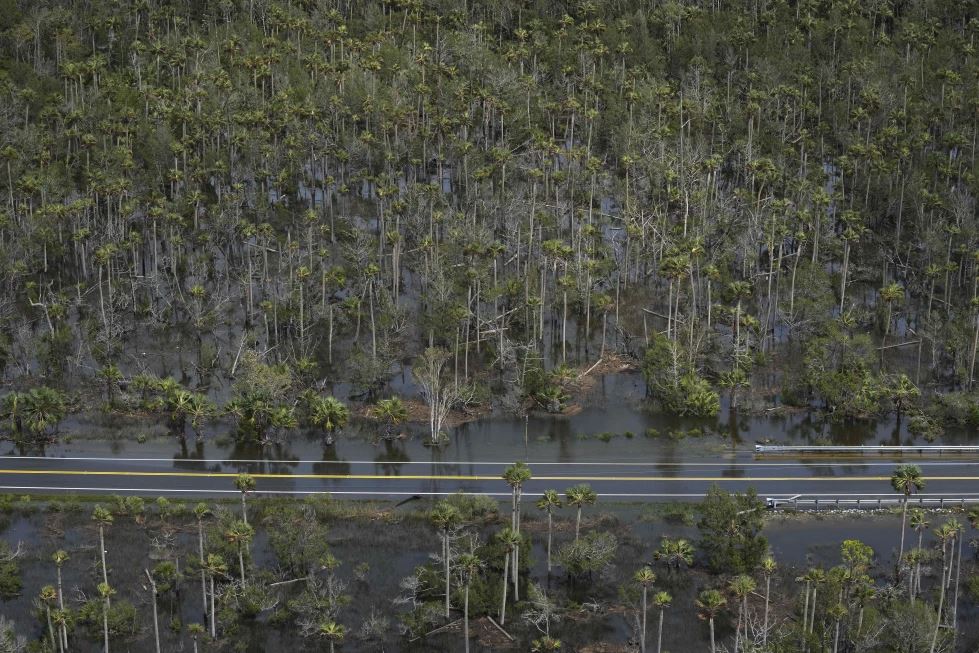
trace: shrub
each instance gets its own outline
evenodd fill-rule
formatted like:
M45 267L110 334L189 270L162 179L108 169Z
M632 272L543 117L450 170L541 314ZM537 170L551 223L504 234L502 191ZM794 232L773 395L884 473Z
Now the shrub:
M19 563L16 558L11 557L13 554L8 543L4 541L0 540L0 598L7 600L17 596L21 592L22 586Z
M576 541L568 542L560 548L557 559L570 575L577 576L599 572L606 568L611 562L617 550L617 539L610 533L595 532L587 534Z
M463 521L471 522L478 521L483 521L495 518L499 512L499 505L497 501L485 495L466 494L461 491L446 498L447 502L457 509Z
M115 640L128 639L136 635L140 629L140 621L139 616L134 606L126 600L116 598L112 602L108 612L108 627L110 638ZM78 613L78 622L85 626L87 633L92 639L101 641L103 630L103 610L104 602L100 599L93 599L82 605Z

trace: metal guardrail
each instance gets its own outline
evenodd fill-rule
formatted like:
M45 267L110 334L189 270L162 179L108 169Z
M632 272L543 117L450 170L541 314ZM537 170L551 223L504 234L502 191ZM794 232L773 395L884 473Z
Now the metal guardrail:
M801 445L767 445L755 444L755 453L774 454L803 453L916 453L920 454L931 453L939 454L944 453L974 453L979 454L979 445L918 445L906 446L884 445L867 445L845 446L830 445L826 446L816 445L809 446Z
M774 510L788 507L794 509L834 509L845 508L868 509L881 509L888 506L899 506L904 502L902 497L828 497L823 498L817 497L807 498L802 496L790 498L766 498L766 504L769 509ZM913 497L909 499L909 505L942 509L951 508L958 508L965 509L966 506L979 504L979 495L969 497Z

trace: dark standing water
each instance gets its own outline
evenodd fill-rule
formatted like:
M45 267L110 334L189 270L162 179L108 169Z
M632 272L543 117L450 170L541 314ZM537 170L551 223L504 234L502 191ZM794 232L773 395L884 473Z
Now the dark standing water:
M339 436L334 447L324 447L317 433L297 432L286 435L281 443L273 447L241 446L232 440L228 423L213 425L203 446L191 441L181 443L157 423L104 418L69 422L64 429L72 441L49 447L48 455L116 455L189 459L267 459L287 462L299 460L322 460L335 473L342 473L345 461L373 461L386 473L397 473L400 463L414 461L467 462L508 462L516 460L561 462L618 461L652 460L673 463L699 456L712 456L749 448L758 441L809 444L912 444L922 442L891 417L873 422L835 422L807 412L782 409L753 414L730 410L726 399L717 419L692 419L663 414L646 398L643 377L632 372L600 376L575 415L561 415L533 412L526 417L496 414L451 428L449 445L438 449L425 446L425 424L408 425L409 439L392 443L375 443L376 423L356 418ZM954 431L945 435L944 443L965 442L972 434Z

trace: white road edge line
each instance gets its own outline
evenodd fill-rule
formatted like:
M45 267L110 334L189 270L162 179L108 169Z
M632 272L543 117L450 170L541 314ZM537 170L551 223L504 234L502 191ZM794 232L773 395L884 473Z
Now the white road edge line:
M217 489L144 488L78 487L45 486L0 486L0 491L100 492L118 493L122 492L145 493L228 494L239 495L239 490ZM371 496L449 496L460 492L462 488L451 491L369 491L287 490L259 490L253 493L258 496L265 495L338 495ZM695 498L704 497L706 493L599 493L599 497L650 498ZM799 496L801 500L805 501L811 498L830 497L848 497L872 500L880 499L890 501L900 498L903 494L878 495L838 493L815 493ZM963 498L968 500L979 499L979 494L958 494L951 496L936 493L928 494L915 494L916 497L944 497L950 501ZM487 496L512 497L511 492L466 492L466 494L478 494ZM785 499L794 494L765 494L765 498ZM528 496L541 496L536 492L523 492ZM916 504L912 498L911 505Z
M343 460L331 461L311 459L307 460L243 459L143 458L103 457L18 456L0 456L0 461L31 461L42 460L52 462L63 461L112 462L155 462L172 464L189 463L218 464L278 464L287 465L310 464L405 465L450 466L508 466L517 461L501 462L461 461L407 461ZM605 466L650 467L760 467L776 469L781 468L804 467L808 468L822 467L858 466L865 467L880 466L893 467L893 462L858 462L848 461L812 463L800 462L784 462L778 463L736 462L718 463L694 461L686 462L623 462L619 461L599 462L579 462L529 461L523 460L527 464L533 466ZM914 463L920 466L979 466L979 461L922 461Z

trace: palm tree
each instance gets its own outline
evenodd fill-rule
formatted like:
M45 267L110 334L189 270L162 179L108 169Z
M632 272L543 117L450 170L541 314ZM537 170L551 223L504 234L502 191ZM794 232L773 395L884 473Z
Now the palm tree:
M729 583L729 589L738 601L738 619L736 628L735 653L737 653L741 639L742 627L744 630L744 636L747 637L747 627L745 621L747 613L747 598L756 588L756 584L753 578L747 575L742 574L734 577Z
M346 425L349 419L350 412L347 406L332 396L324 397L314 395L309 401L310 421L314 426L323 429L325 436L325 446L333 445L335 433Z
M47 585L41 589L38 599L40 603L45 609L46 618L52 649L59 647L63 652L64 646L59 633L56 644L55 632L52 617L52 606L57 600L57 591L53 586Z
M678 569L682 565L690 567L693 563L694 548L690 542L685 539L673 539L665 537L661 541L660 547L654 554L655 559L660 560L664 560L669 568Z
M371 416L375 419L384 423L385 438L391 438L395 426L407 421L408 417L408 413L404 403L399 397L391 397L393 398L379 400L371 411Z
M777 564L773 557L769 555L763 560L761 565L762 573L765 579L765 597L762 639L763 637L763 647L767 642L769 616L770 594L771 579L777 569Z
M711 653L716 653L714 619L716 615L726 604L726 600L722 594L717 589L709 589L701 592L695 602L695 604L698 609L698 617L709 622L710 636L710 649Z
M464 632L465 652L469 653L469 599L471 582L473 578L478 572L482 565L482 561L475 554L467 553L460 555L457 565L464 588Z
M200 393L191 393L186 410L187 414L190 418L190 423L198 442L202 442L204 438L202 427L204 422L214 416L216 409L214 404L204 395Z
M197 521L198 529L198 547L202 596L202 609L206 622L208 611L206 575L205 568L204 537L204 519L210 512L206 504L202 503L198 503L195 507L194 512Z
M50 429L56 430L59 423L65 415L65 401L63 395L56 390L47 387L33 388L24 396L23 409L24 420L30 432L36 437L42 436Z
M795 578L795 581L799 583L805 583L804 592L803 621L801 630L802 634L802 644L799 646L803 646L805 642L805 635L807 628L809 607L810 591L812 580L812 570L810 569L805 575Z
M964 527L956 518L950 518L947 523L953 532L952 546L949 553L951 561L946 584L947 587L954 582L954 592L951 608L952 632L957 634L957 611L960 581L962 544L964 532ZM954 581L952 579L952 565L956 569ZM957 554L955 550L957 544Z
M909 406L911 406L916 398L920 396L920 390L904 373L896 375L892 375L887 379L886 392L894 406L897 426L900 426L902 416Z
M62 576L62 568L65 562L69 560L69 556L67 552L59 549L51 556L56 566L57 590L59 611L65 612ZM68 645L66 624L62 622L59 626L59 630L62 648L66 648Z
M648 590L656 580L656 576L652 569L648 566L644 566L635 573L634 580L642 587L642 604L641 608L642 612L641 626L640 647L641 653L646 653L647 599Z
M531 653L548 653L560 651L562 647L562 642L549 636L545 636L545 637L534 640L531 645Z
M581 484L568 488L565 493L568 503L576 507L577 513L576 517L575 542L579 539L581 517L583 506L595 504L598 497L594 490L588 484Z
M913 565L913 576L910 597L912 600L920 587L921 570L923 534L930 524L927 518L927 513L918 507L910 511L909 523L911 527L917 534L917 548L918 554L914 556Z
M922 479L921 469L916 465L899 465L892 474L891 485L895 491L903 494L902 523L900 545L897 568L899 568L904 549L908 502L913 492L922 490L926 482Z
M430 516L431 522L440 530L442 541L442 556L444 561L445 591L445 616L447 620L450 616L450 556L449 535L450 529L460 520L460 514L454 506L445 501L440 501L431 512Z
M155 653L160 653L160 646L159 625L157 599L158 595L157 587L155 579L150 573L148 569L144 569L146 577L150 585L153 621L155 648Z
M236 547L239 564L239 569L242 585L245 585L246 581L244 558L244 552L254 536L254 531L248 523L242 520L234 522L230 526L225 532L225 539Z
M942 549L942 569L940 587L940 593L937 611L936 622L930 649L930 653L934 653L937 645L939 631L943 623L943 611L946 593L946 584L945 577L948 570L948 553L949 543L954 541L959 527L957 522L953 519L944 523L935 530L935 534L941 543Z
M242 514L242 519L247 526L248 523L246 501L246 497L249 493L254 491L256 487L256 481L254 477L249 474L244 473L238 475L235 479L235 485L241 494Z
M192 623L187 626L188 633L191 635L193 647L193 653L198 653L198 639L207 632L205 628L201 623Z
M115 392L123 378L122 373L116 365L109 364L98 370L97 375L105 382L106 399L108 406L112 407L114 404Z
M512 528L505 528L497 534L497 539L505 548L505 557L503 569L502 603L500 613L500 625L505 624L506 605L508 585L508 574L511 555L516 551L520 544L521 540L520 534L515 532Z
M66 650L64 639L70 617L68 611L63 609L57 609L52 612L52 620L59 630L59 650L62 653Z
M108 626L110 603L110 598L115 592L107 582L103 582L98 584L97 590L103 602L102 607L103 634L104 648L104 653L109 653L109 630Z
M523 462L516 462L511 466L506 468L502 475L503 480L510 486L512 491L511 506L511 528L519 534L520 518L519 503L523 485L533 477L530 468Z
M105 508L97 504L93 510L92 519L96 522L99 533L99 538L101 565L104 584L108 585L106 561L106 553L104 535L106 527L111 526L114 520L113 515Z
M847 608L841 603L836 603L828 609L828 614L835 622L834 632L833 653L837 653L838 650L840 627L842 619L847 615Z
M220 555L214 554L208 554L206 559L205 570L209 578L210 592L210 617L209 621L212 639L216 637L216 602L215 579L218 576L225 576L228 570L225 561Z
M520 527L521 517L520 504L523 486L533 476L530 469L524 462L518 462L504 470L502 477L511 488L512 496L511 527L516 534L520 535ZM514 589L514 600L519 602L519 547L514 552L511 560L513 568L512 574Z
M547 546L547 569L549 574L552 569L552 559L551 555L552 547L552 527L553 511L561 507L562 503L559 493L555 490L547 489L536 503L537 508L546 512L548 523Z
M319 636L325 639L329 642L329 647L330 653L334 653L335 649L335 644L343 641L345 634L345 627L332 621L327 621L320 624L318 631Z
M657 638L657 653L662 653L662 635L665 609L669 608L672 603L672 597L667 591L660 591L655 594L653 598L654 605L659 609L659 616Z
M811 615L809 619L809 633L812 633L814 626L815 616L817 604L817 594L819 585L825 583L827 579L826 574L821 568L815 568L809 571L810 580L812 584L812 606Z
M904 288L898 282L894 282L878 290L880 298L887 306L884 331L882 339L881 356L881 367L883 370L884 364L884 358L886 347L886 340L890 332L891 320L894 305L900 303L904 298Z

